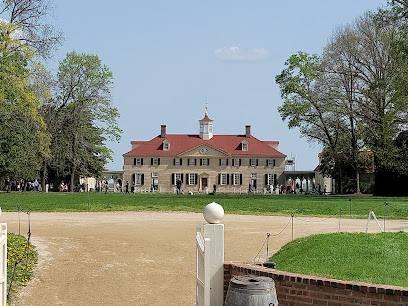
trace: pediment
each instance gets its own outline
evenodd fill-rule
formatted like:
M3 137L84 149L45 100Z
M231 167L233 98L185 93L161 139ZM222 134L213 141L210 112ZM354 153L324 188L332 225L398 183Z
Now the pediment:
M200 144L200 145L193 148L182 153L178 154L178 157L184 157L188 158L189 157L193 158L193 157L197 158L197 157L201 158L210 157L216 157L221 158L226 157L230 157L231 155L210 145L206 144Z

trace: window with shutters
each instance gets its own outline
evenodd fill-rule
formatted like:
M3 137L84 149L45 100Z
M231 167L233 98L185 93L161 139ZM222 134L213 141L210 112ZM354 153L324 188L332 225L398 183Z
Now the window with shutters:
M143 184L142 180L143 174L139 173L136 173L135 176L135 185L141 185Z
M193 166L196 165L196 159L191 158L189 159L188 160L188 164L189 166Z
M220 159L220 166L227 166L228 164L228 160L226 159Z
M233 176L234 179L233 184L236 185L240 185L242 184L241 179L241 177L242 175L238 173L235 173Z
M227 185L228 183L228 174L223 173L221 174L220 175L220 184L223 185Z
M209 159L200 159L200 165L204 166L208 166L209 164Z
M197 174L190 173L189 176L189 185L195 185L197 184L196 180L197 176Z
M232 162L233 166L240 166L241 164L241 160L236 158L232 160Z
M180 158L175 158L174 161L174 165L178 165L176 166L182 165L181 160Z
M175 180L177 181L178 180L182 181L183 179L182 178L182 174L180 173L175 173Z
M171 175L171 179L172 185L177 185L177 182L179 179L182 184L184 181L184 175L181 173L174 173Z
M274 174L267 174L267 181L266 183L272 186L273 186L275 182L274 181Z
M250 159L250 166L258 166L258 159Z
M151 161L151 165L156 166L160 164L159 158L152 158Z
M270 167L274 167L275 165L275 159L267 159L267 166Z
M139 166L143 165L143 159L141 158L134 158L134 165Z

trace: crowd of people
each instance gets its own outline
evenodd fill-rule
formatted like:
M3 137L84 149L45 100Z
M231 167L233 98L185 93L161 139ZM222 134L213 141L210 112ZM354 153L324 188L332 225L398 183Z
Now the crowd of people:
M22 191L20 192L29 191L42 191L41 185L38 181L38 180L31 181L30 179L25 180L23 179L10 181L9 179L6 179L5 186L6 184L6 190L13 191Z

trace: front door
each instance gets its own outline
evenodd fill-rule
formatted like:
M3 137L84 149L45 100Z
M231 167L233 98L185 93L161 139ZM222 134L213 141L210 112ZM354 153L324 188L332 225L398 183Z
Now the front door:
M251 182L251 187L252 191L256 191L257 187L257 180L256 179L252 179Z
M203 189L204 191L207 186L208 182L208 178L201 178L202 191Z

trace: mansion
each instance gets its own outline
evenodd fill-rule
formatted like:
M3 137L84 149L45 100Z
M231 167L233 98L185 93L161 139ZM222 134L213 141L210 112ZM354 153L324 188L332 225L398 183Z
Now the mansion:
M130 192L130 186L134 185L136 191L149 191L151 187L161 192L175 192L177 181L181 181L181 188L186 192L212 192L214 184L220 192L243 192L262 190L271 186L285 183L285 161L286 155L278 151L279 141L262 141L251 135L251 129L249 125L245 126L245 135L215 135L213 123L206 110L204 118L199 121L199 133L195 135L181 134L167 134L166 125L162 125L160 135L148 141L131 141L132 150L123 155L124 159L123 186L128 182Z

